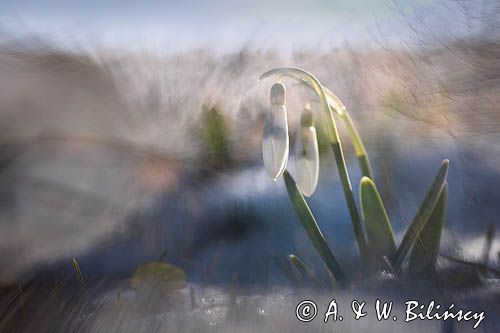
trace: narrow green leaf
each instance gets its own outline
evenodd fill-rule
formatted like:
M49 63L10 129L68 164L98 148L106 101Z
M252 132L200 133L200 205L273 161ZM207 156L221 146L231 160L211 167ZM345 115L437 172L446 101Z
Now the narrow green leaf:
M313 285L313 287L317 287L326 288L326 287L325 283L320 280L309 267L308 267L296 256L292 254L291 253L288 257L290 261L298 272L303 280L303 281Z
M369 177L362 177L360 187L360 202L362 217L367 234L368 244L370 252L378 266L383 263L383 257L392 258L396 252L397 248L394 236L390 222L379 193L374 182Z
M306 267L304 263L296 256L292 254L291 254L287 256L289 257L288 258L302 278L304 279L311 273Z
M316 249L332 274L339 283L346 283L346 277L342 271L335 257L329 247L312 213L308 205L296 184L293 178L288 171L284 171L284 177L286 186L290 199L295 210L298 215L299 219Z
M273 257L273 259L277 265L278 268L283 272L285 276L293 287L299 287L302 283L303 285L303 281L297 270L292 268L289 261L284 258L280 257L281 258Z
M446 180L449 162L448 160L444 160L442 163L440 168L420 207L406 232L400 245L392 261L395 272L399 272L404 261L414 243L419 236L421 232L436 206L440 195Z
M437 259L442 231L445 222L447 205L447 183L445 182L440 196L436 206L428 221L414 244L410 258L409 266L409 270L414 273L434 272Z

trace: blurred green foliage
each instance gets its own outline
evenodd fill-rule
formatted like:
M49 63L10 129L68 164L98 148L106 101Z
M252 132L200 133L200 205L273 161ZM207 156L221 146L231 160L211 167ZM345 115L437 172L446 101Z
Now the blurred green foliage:
M159 287L164 291L168 293L173 290L182 289L186 287L186 282L185 273L177 267L161 262L152 262L139 266L134 273L130 281L130 285L134 288L139 288L143 286Z
M205 103L200 121L200 135L203 146L203 152L207 159L208 167L215 169L225 168L231 166L233 162L231 138L232 134L227 121L222 113L218 109L216 106L206 104Z

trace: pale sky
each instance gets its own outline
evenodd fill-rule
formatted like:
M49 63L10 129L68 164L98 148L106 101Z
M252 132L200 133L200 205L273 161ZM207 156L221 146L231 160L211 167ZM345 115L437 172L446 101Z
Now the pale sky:
M33 32L69 44L91 42L114 47L175 51L206 47L225 52L249 45L263 50L276 49L286 52L307 48L327 48L340 45L344 42L364 44L378 38L388 42L398 42L412 34L410 24L419 24L427 20L446 26L447 11L454 10L440 4L444 0L321 0L231 1L223 0L201 1L190 0L178 1L169 0L165 1L153 0L138 1L122 0L101 1L95 0L54 0L50 1L30 0L0 0L0 29L8 35L13 35ZM444 21L439 23L441 15Z

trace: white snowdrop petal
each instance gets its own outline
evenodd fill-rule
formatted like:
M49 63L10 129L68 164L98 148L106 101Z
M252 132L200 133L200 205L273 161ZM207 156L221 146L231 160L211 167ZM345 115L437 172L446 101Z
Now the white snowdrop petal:
M295 149L295 163L297 183L298 186L304 195L310 197L315 191L317 186L319 173L319 152L316 131L314 127L310 126L311 127L301 127L296 140Z
M289 152L289 143L288 128L286 108L284 105L279 105L273 104L271 107L271 112L266 118L264 128L264 132L262 146L263 160L265 168L268 174L273 180L277 180L282 174L286 168Z

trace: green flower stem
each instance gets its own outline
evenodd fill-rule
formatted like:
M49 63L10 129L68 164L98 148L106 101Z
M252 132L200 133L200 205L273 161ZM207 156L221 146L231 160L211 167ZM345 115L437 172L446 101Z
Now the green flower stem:
M373 175L371 166L369 162L368 155L367 151L359 133L356 128L352 119L347 109L340 99L330 90L328 88L324 87L325 92L327 96L329 105L335 110L337 115L342 122L346 129L351 142L355 151L355 153L358 158L359 165L363 176L373 179Z
M362 226L360 222L360 218L354 197L345 162L344 157L342 153L342 148L340 142L336 143L330 143L333 151L343 190L351 219L353 223L353 227L361 257L364 261L367 258L366 243L364 232Z
M344 113L341 117L339 114L339 117L343 122L344 125L347 130L349 136L354 148L363 177L364 176L373 179L373 175L371 166L369 161L368 156L366 149L356 128L347 110L344 110Z
M367 151L359 133L356 128L352 119L347 109L340 99L330 90L323 86L330 108L335 110L337 115L346 129L352 145L358 158L358 162L363 176L373 179L373 175L371 166L369 160ZM310 85L307 81L302 79L301 83L305 85L309 88L314 91L314 87Z
M326 114L326 123L327 131L335 158L344 194L347 204L349 212L353 225L355 235L361 257L365 260L367 254L365 237L360 220L353 193L340 140L333 113L327 98L325 91L319 81L315 76L308 72L298 68L288 67L283 67L270 70L259 77L259 80L275 75L288 76L300 81L305 81L315 92L318 96L322 107Z
M311 211L308 205L293 178L286 169L283 175L284 175L285 182L288 194L289 194L290 200L299 218L299 219L316 249L325 263L328 269L339 283L344 284L347 280L334 255L328 245Z

